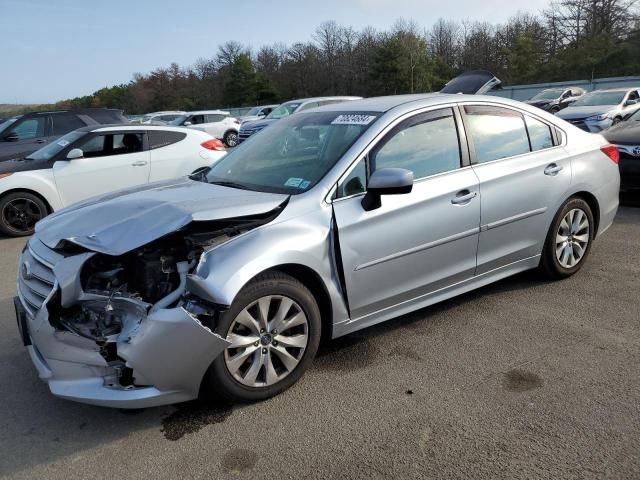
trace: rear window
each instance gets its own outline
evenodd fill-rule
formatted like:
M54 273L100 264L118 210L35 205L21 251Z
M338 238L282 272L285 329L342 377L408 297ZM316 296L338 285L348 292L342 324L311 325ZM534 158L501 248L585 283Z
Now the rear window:
M149 144L149 148L153 150L154 149L165 147L178 142L184 139L187 135L186 133L169 131L149 131L148 134Z
M53 123L53 136L62 135L82 127L86 125L75 115L52 115Z

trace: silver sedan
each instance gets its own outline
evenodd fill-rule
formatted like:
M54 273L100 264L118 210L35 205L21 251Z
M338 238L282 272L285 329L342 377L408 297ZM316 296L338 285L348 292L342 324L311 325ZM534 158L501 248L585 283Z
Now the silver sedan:
M190 177L119 192L67 208L40 222L21 259L15 305L21 334L37 370L56 396L98 405L136 408L190 400L204 390L233 401L257 401L276 395L296 382L312 362L321 338L335 338L430 305L525 270L537 268L551 280L574 275L585 262L594 241L611 225L618 207L618 151L598 135L592 135L532 106L494 97L434 94L375 98L333 105L291 116L261 131L212 167Z

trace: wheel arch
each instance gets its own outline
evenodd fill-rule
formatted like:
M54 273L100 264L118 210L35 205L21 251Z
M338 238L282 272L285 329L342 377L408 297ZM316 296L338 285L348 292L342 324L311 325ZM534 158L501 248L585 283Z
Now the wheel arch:
M569 198L579 198L583 200L588 204L591 209L594 219L594 238L596 237L599 231L600 219L601 212L599 203L597 199L592 193L585 191L578 191Z
M258 276L270 272L280 272L289 275L297 280L310 290L317 304L320 311L322 328L321 331L321 341L325 341L332 338L333 322L333 314L331 297L327 288L320 275L309 266L295 263L287 263L273 266L255 275L248 283Z
M47 213L50 214L54 212L53 208L50 201L42 194L38 191L27 188L12 188L7 190L0 193L0 201L5 197L10 194L15 193L28 193L33 195L37 197L44 202L47 209Z

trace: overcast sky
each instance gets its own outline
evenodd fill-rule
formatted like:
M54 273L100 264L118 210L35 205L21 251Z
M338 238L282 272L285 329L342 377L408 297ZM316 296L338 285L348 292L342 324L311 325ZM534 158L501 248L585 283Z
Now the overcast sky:
M145 73L157 67L176 62L184 66L193 64L198 58L209 58L215 55L218 45L228 40L236 40L255 47L276 42L308 41L314 29L323 21L330 20L359 29L367 25L386 30L399 16L416 21L421 26L428 27L439 18L501 23L519 11L537 13L548 5L548 0L454 0L437 2L420 0L243 0L226 1L200 0L0 0L0 40L3 46L0 73L0 103L44 103L89 94L102 87L127 82L135 72Z

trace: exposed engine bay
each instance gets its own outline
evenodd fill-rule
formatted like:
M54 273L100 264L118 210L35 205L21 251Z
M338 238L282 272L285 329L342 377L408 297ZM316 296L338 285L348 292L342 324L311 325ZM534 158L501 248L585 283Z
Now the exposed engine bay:
M155 314L161 317L163 311L180 309L180 314L196 320L200 327L213 331L221 307L212 305L186 292L186 276L193 272L203 253L237 236L269 221L279 212L267 216L226 221L195 223L182 231L173 233L144 246L120 256L94 254L83 264L79 277L81 292L79 300L63 308L60 293L56 293L47 305L51 325L58 331L69 332L92 342L109 365L115 368L117 373L108 386L119 388L128 388L149 384L144 375L138 375L134 368L122 355L121 351L141 329L146 318ZM74 254L78 253L77 245L65 244L61 250Z

